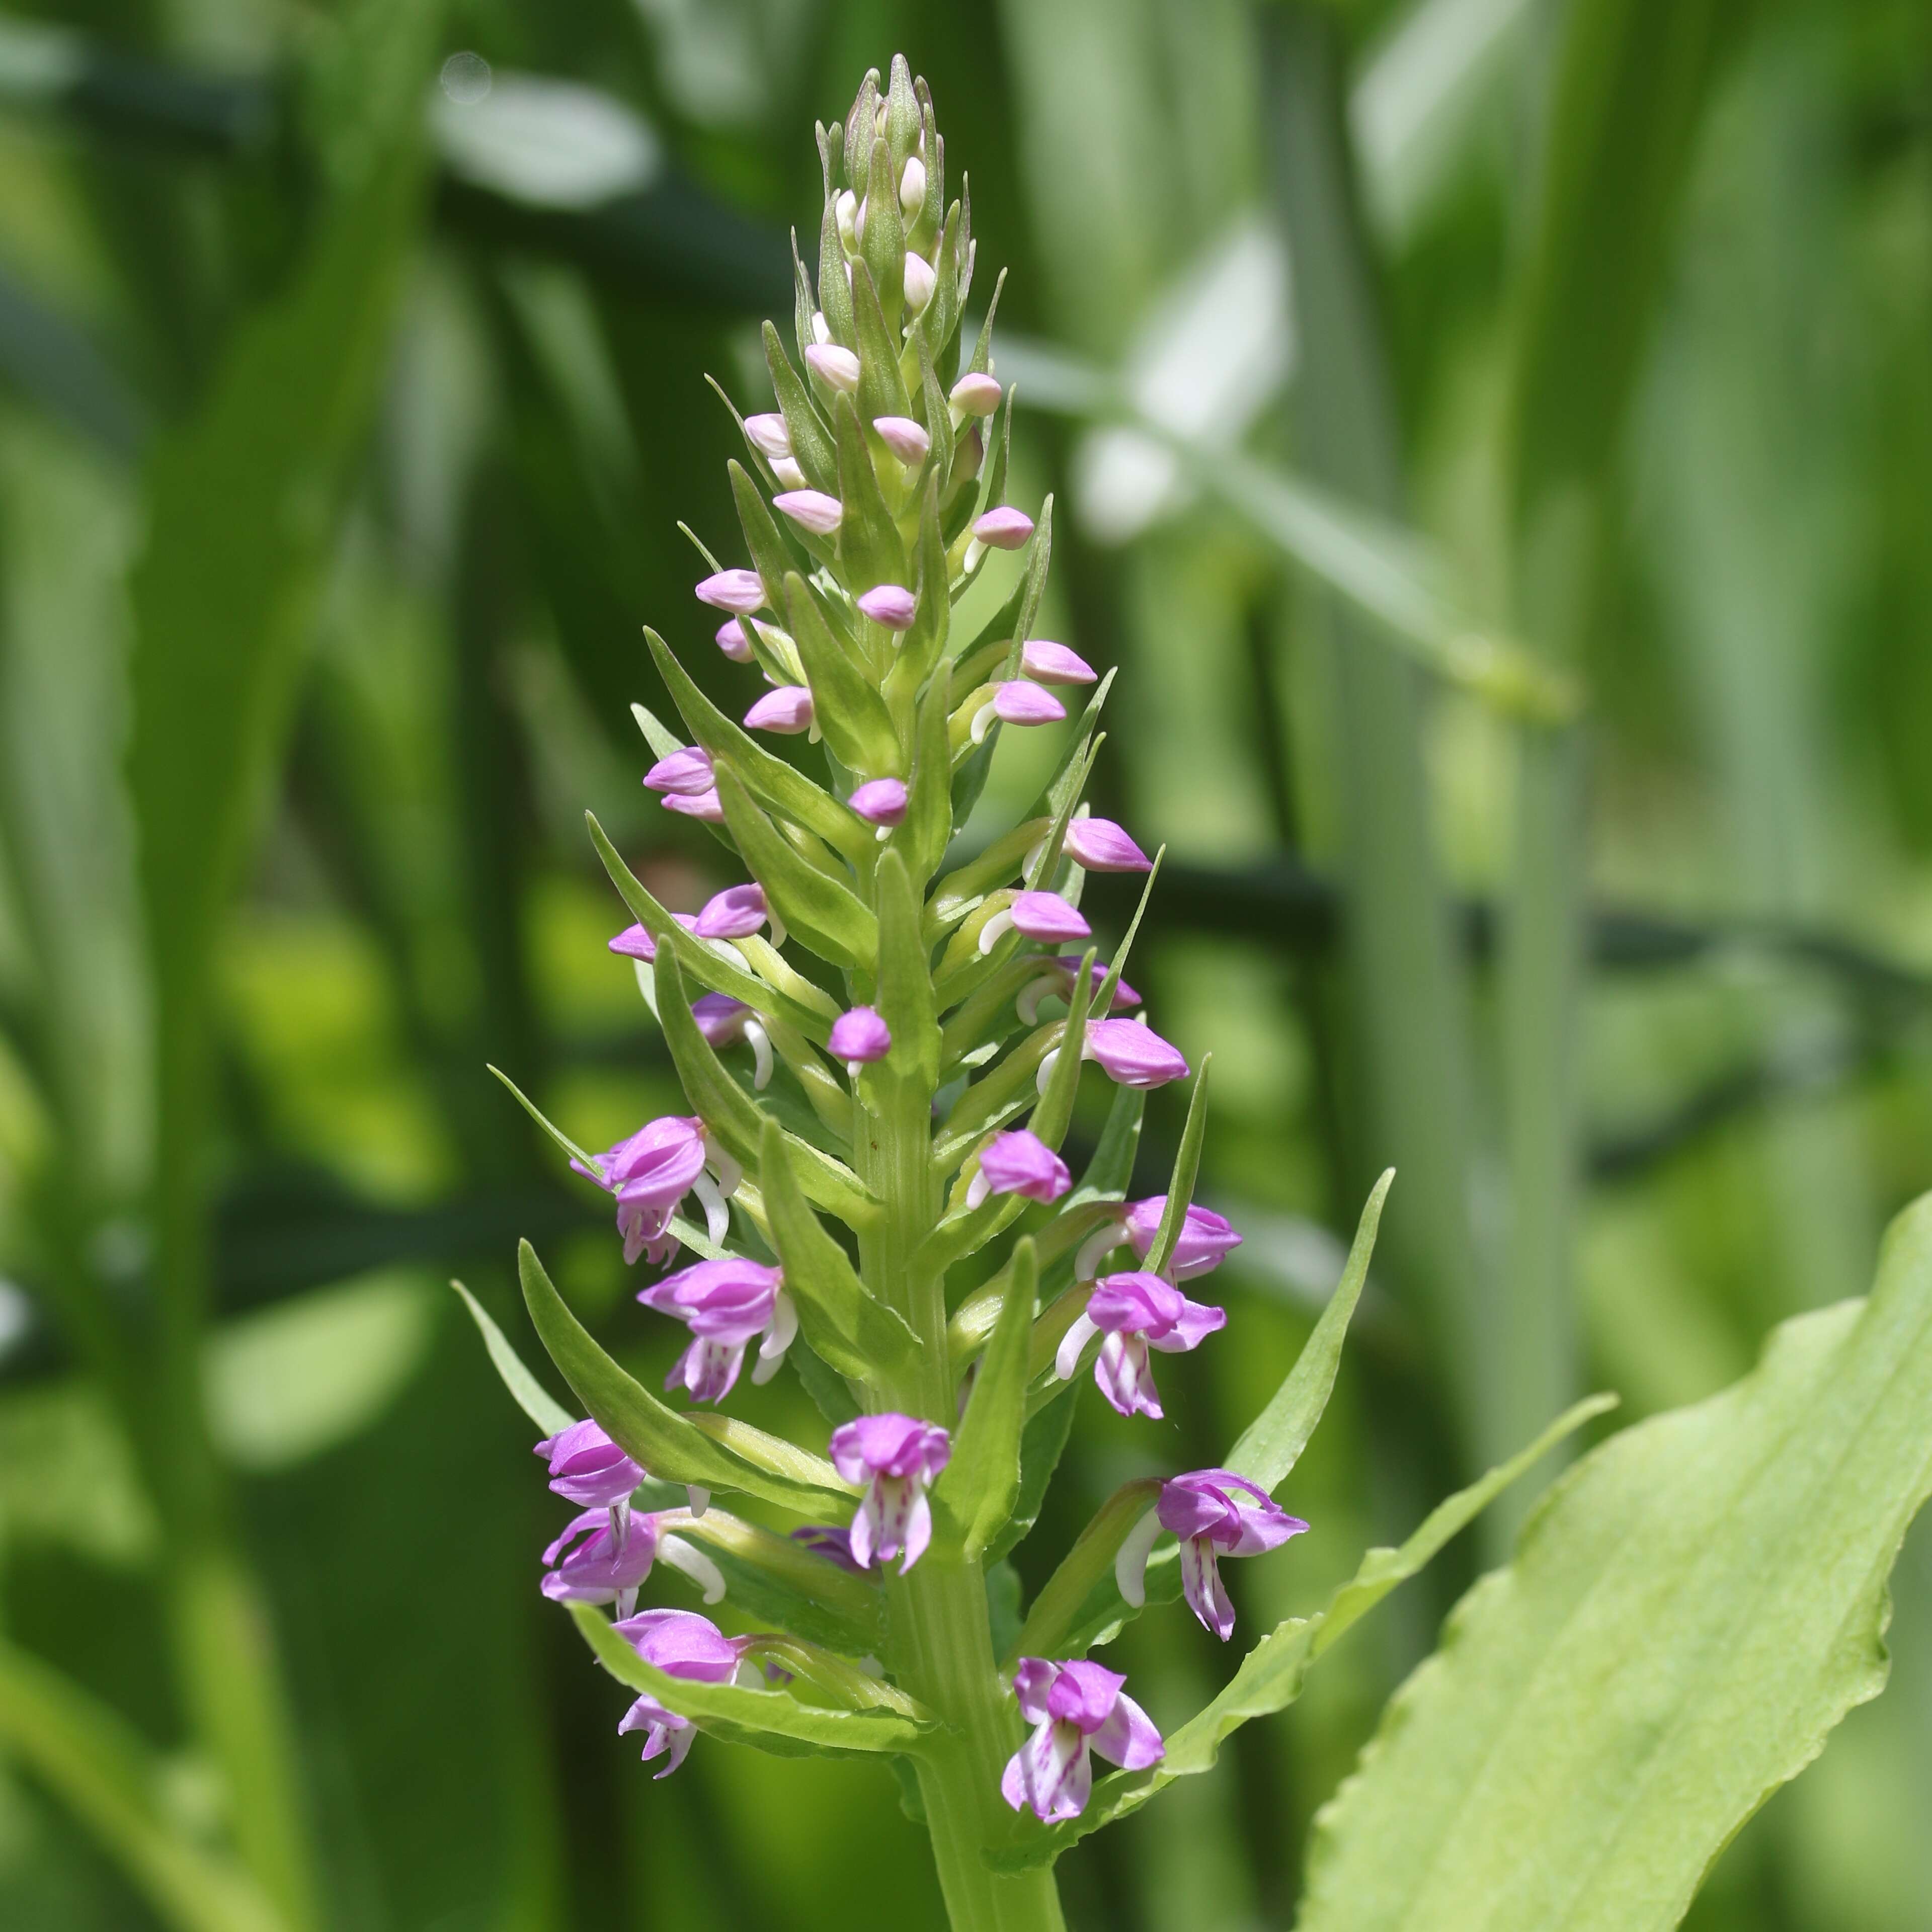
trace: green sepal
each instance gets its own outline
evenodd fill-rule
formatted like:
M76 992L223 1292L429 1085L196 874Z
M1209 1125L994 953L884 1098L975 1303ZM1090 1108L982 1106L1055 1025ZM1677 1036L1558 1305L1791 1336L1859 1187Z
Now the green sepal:
M1206 1097L1212 1054L1203 1056L1196 1073L1188 1112L1170 1179L1161 1222L1143 1265L1148 1272L1163 1275L1172 1260L1196 1186L1206 1124Z
M724 1741L750 1744L779 1756L820 1754L853 1755L916 1752L938 1724L919 1707L884 1685L875 1686L880 1702L868 1709L844 1712L805 1703L784 1691L744 1688L734 1683L709 1683L670 1675L648 1664L596 1606L574 1602L567 1607L598 1662L618 1681Z
M856 340L850 294L846 273L846 258L837 220L836 193L827 191L822 209L818 284L818 312L824 316L832 343L856 351ZM818 386L820 394L831 393L822 382Z
M878 998L880 1009L893 1044L885 1064L889 1070L927 1094L937 1086L939 1063L939 1037L927 950L922 936L919 903L904 861L897 850L889 847L881 856L874 880L879 911Z
M1025 1622L1001 1669L1010 1670L1019 1655L1055 1657L1070 1654L1064 1648L1076 1617L1096 1585L1108 1574L1130 1532L1156 1502L1164 1484L1160 1478L1137 1478L1120 1485L1095 1514L1030 1605Z
M954 1438L952 1457L934 1489L935 1508L957 1526L964 1552L970 1560L981 1555L1007 1522L1018 1492L1022 1433L1026 1420L1028 1346L1037 1288L1037 1269L1033 1242L1023 1238L1015 1246L1010 1285L998 1323L980 1362L964 1417Z
M894 844L904 854L910 875L916 885L930 878L943 860L952 836L955 822L951 809L952 764L949 734L950 669L942 662L936 670L920 706L916 748L906 820Z
M760 1184L773 1244L784 1273L785 1288L798 1308L801 1328L812 1349L832 1368L858 1381L875 1381L880 1371L899 1370L919 1352L917 1338L899 1316L876 1300L851 1266L842 1249L813 1215L777 1124L767 1120L758 1150Z
M695 1024L676 955L667 948L660 948L655 968L660 1020L676 1072L690 1104L735 1159L747 1167L755 1167L760 1160L766 1116L725 1069ZM797 1152L803 1190L815 1203L853 1226L870 1225L878 1214L878 1203L852 1172L839 1161L794 1136L788 1142Z
M549 1394L494 1320L461 1282L452 1280L451 1286L462 1300L481 1335L490 1360L506 1388L527 1417L548 1438L573 1426L580 1418Z
M661 637L647 627L644 634L661 675L694 738L712 758L715 767L734 772L751 795L766 806L818 835L851 860L863 856L872 838L872 830L793 766L766 751L722 712L698 687Z
M796 933L819 956L846 968L868 968L877 950L877 918L848 886L810 863L781 832L728 766L715 767L718 793L728 827L746 864L788 928Z
M661 959L668 949L692 978L706 988L742 1000L766 1019L795 1028L821 1046L827 1039L830 1022L836 1016L770 982L740 964L734 964L680 926L631 872L592 814L586 813L586 824L595 848L626 906L656 941ZM538 1115L538 1121L571 1152L576 1150Z
M836 496L838 487L836 455L832 439L804 382L785 353L776 327L769 320L764 324L764 352L776 398L787 426L794 457L811 488Z
M838 533L838 556L847 586L856 596L881 584L905 584L907 574L903 545L881 491L867 439L851 398L841 392L832 405L842 514Z
M846 648L832 632L805 578L794 571L784 580L784 606L814 699L814 716L828 747L845 766L868 777L895 774L902 762L902 750L888 711L876 688L856 668Z
M1267 1406L1243 1433L1228 1454L1223 1466L1272 1492L1292 1470L1332 1395L1347 1329L1366 1281L1382 1210L1396 1171L1390 1168L1382 1174L1366 1202L1341 1278L1288 1376Z
M725 1579L727 1598L740 1612L759 1622L774 1624L805 1639L855 1656L878 1653L883 1647L884 1632L884 1596L877 1583L850 1573L788 1539L715 1507L676 1527L674 1533L704 1547Z
M1370 1549L1354 1576L1333 1594L1325 1610L1310 1618L1288 1618L1255 1646L1226 1687L1195 1718L1168 1735L1160 1764L1145 1772L1118 1773L1099 1784L1086 1810L1077 1820L1028 1834L1019 1846L986 1855L996 1869L1014 1871L1052 1862L1073 1842L1140 1807L1178 1778L1211 1769L1226 1736L1248 1720L1281 1710L1299 1697L1311 1664L1400 1582L1413 1576L1501 1492L1529 1469L1564 1438L1617 1404L1615 1396L1598 1396L1576 1404L1518 1454L1440 1504L1399 1549Z
M778 1474L726 1448L698 1423L668 1408L629 1376L593 1339L558 1294L530 1243L518 1244L519 1274L526 1306L540 1340L592 1418L630 1456L658 1479L719 1490L742 1490L784 1509L811 1516L850 1510L855 1492L829 1463L799 1450L793 1473Z
M861 260L854 265L855 290L861 267L868 272L875 288L884 325L896 328L903 310L904 224L898 195L898 183L886 136L875 136L869 176L879 185L879 193L867 196L864 233L860 240Z
M876 418L884 416L910 416L912 403L899 363L890 313L892 304L863 260L853 263L852 294L861 368L856 397L857 414L868 430Z

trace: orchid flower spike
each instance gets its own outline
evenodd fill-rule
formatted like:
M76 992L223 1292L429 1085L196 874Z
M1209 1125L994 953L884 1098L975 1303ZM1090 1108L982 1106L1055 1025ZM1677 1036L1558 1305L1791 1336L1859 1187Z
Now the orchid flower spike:
M612 1627L646 1662L671 1677L720 1684L733 1680L749 1639L728 1640L710 1620L695 1612L658 1608L623 1618ZM666 1778L682 1763L696 1736L692 1720L667 1709L646 1694L635 1700L618 1726L620 1735L644 1731L644 1762L663 1755L667 1760L656 1776Z
M1026 1744L1010 1759L1001 1780L1001 1794L1012 1809L1030 1808L1043 1824L1072 1819L1084 1810L1091 1791L1090 1751L1126 1769L1143 1769L1160 1761L1165 1750L1160 1733L1142 1708L1124 1694L1124 1677L1087 1659L1059 1662L1030 1658L1021 1660L1013 1683L1022 1715L1036 1728Z
M764 584L757 572L738 567L717 572L700 581L694 591L700 602L713 608L738 616L748 616L765 607L766 600Z
M947 1430L901 1413L888 1412L857 1418L836 1429L830 1438L830 1453L839 1474L849 1482L868 1485L849 1532L852 1557L863 1568L881 1566L898 1555L902 1576L915 1564L930 1544L933 1519L927 1490L950 1459L951 1444Z
M855 1077L862 1066L882 1060L891 1050L892 1036L886 1022L873 1007L861 1005L847 1010L832 1024L827 1043L834 1058L845 1062L848 1072Z
M1072 1184L1070 1171L1061 1157L1029 1130L1017 1130L995 1135L981 1153L978 1172L969 1186L965 1201L969 1208L977 1208L991 1194L1017 1195L1038 1202L1051 1203L1070 1192Z
M666 1390L682 1386L694 1401L717 1402L729 1393L738 1378L748 1346L762 1336L752 1381L761 1384L775 1375L797 1330L796 1307L783 1291L782 1270L748 1260L730 1258L701 1262L664 1278L637 1295L639 1302L686 1324L694 1338L666 1377Z
M910 628L916 613L916 599L913 592L896 584L880 584L863 593L856 599L856 608L868 619L898 634Z
M1217 1570L1219 1556L1246 1556L1273 1550L1308 1529L1307 1522L1289 1514L1255 1484L1226 1469L1207 1469L1179 1476L1164 1484L1155 1508L1159 1524L1179 1539L1184 1596L1201 1623L1225 1642L1230 1636L1235 1622L1234 1610Z
M1143 1270L1104 1276L1096 1285L1084 1311L1069 1328L1056 1354L1056 1372L1061 1379L1072 1379L1087 1342L1098 1334L1104 1337L1094 1371L1096 1382L1110 1404L1124 1417L1141 1413L1160 1420L1163 1412L1148 1359L1150 1348L1167 1353L1188 1352L1226 1325L1226 1312L1219 1307L1195 1303L1162 1277Z

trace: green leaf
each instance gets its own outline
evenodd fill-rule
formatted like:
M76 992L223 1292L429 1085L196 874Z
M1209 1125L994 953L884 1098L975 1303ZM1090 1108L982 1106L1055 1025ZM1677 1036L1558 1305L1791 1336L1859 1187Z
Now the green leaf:
M752 796L771 809L814 832L851 859L863 856L873 838L872 830L793 766L766 751L716 707L690 678L661 637L646 626L644 634L661 675L695 741L711 754L716 766L732 771Z
M164 1808L164 1767L156 1754L110 1708L29 1653L0 1641L0 1740L10 1755L59 1797L116 1862L161 1920L179 1932L289 1932L289 1924L243 1869L194 1836Z
M1085 1813L1072 1822L1044 1831L999 1861L1003 1868L1016 1869L1050 1862L1077 1840L1136 1809L1178 1778L1212 1769L1224 1739L1244 1723L1284 1708L1298 1697L1311 1664L1399 1584L1415 1574L1498 1495L1577 1428L1616 1406L1616 1397L1598 1395L1575 1405L1518 1454L1438 1505L1400 1547L1367 1551L1354 1576L1335 1592L1325 1610L1310 1619L1287 1619L1255 1646L1226 1688L1199 1714L1168 1735L1162 1761L1146 1772L1117 1774L1100 1784ZM1488 1932L1499 1922L1479 1912L1464 1922L1438 1916L1432 1895L1426 1918L1400 1922L1437 1930L1463 1922ZM1402 1837L1406 1820L1397 1815L1371 1856L1384 1856ZM1379 1891L1379 1875L1358 1888L1358 1898L1372 1900ZM1514 1831L1498 1831L1492 1843L1520 1850ZM1337 1925L1398 1922L1379 1917L1336 1920ZM1525 1679L1516 1676L1508 1687L1511 1698L1520 1695ZM1552 1922L1532 1917L1522 1922L1543 1929ZM1599 1922L1622 1932L1625 1921ZM1604 1528L1621 1535L1624 1523ZM1298 1925L1310 1932L1306 1912Z
M896 291L890 298L885 286L862 262L854 264L851 285L861 371L857 395L857 410L864 425L883 416L910 416L912 405L900 368L885 310L898 299ZM872 237L872 223L868 213L867 240L868 255Z
M1292 1469L1325 1409L1333 1390L1348 1327L1366 1280L1383 1206L1395 1174L1390 1168L1382 1174L1366 1202L1342 1276L1322 1314L1280 1390L1236 1442L1224 1466L1271 1492Z
M1164 844L1156 850L1133 916L1119 946L1116 950L1104 980L1093 999L1094 1010L1104 1016L1110 1012L1118 988L1150 899L1151 893L1163 862L1166 848Z
M902 754L890 715L874 684L860 672L846 647L832 632L817 600L802 576L793 571L784 579L783 595L790 631L814 697L814 716L832 754L849 769L868 776L895 774L902 766Z
M1160 1222L1144 1264L1149 1271L1160 1274L1167 1269L1178 1244L1196 1181L1206 1123L1206 1090L1212 1055L1203 1055L1196 1076L1180 1144L1178 1150Z
M1076 1617L1095 1586L1112 1572L1116 1556L1132 1528L1157 1502L1163 1484L1161 1478L1136 1478L1120 1486L1095 1514L1030 1606L1025 1622L1001 1668L1007 1670L1020 1655L1058 1658L1068 1654L1065 1646Z
M965 1412L954 1439L952 1457L934 1487L934 1504L958 1525L966 1556L978 1558L1006 1525L1018 1494L1022 1433L1026 1419L1028 1353L1038 1278L1034 1243L1022 1238L1015 1246L1010 1283L998 1324L980 1361Z
M581 1148L551 1122L509 1076L493 1064L486 1064L486 1070L512 1094L534 1124L570 1159L590 1171L593 1176L602 1172L600 1161Z
M918 718L918 740L906 822L895 843L902 850L916 885L930 879L942 862L952 836L955 822L952 807L952 763L950 739L950 683L949 669L943 662L935 670L920 705Z
M937 1084L939 1065L939 1035L934 1004L928 951L922 934L920 904L904 861L896 850L889 847L881 856L875 877L879 926L878 987L879 1008L892 1037L892 1047L885 1065L926 1096Z
M1000 1562L1030 1533L1039 1516L1046 1492L1066 1445L1078 1404L1070 1398L1050 1403L1030 1416L1021 1438L1021 1474L1018 1492L1008 1523L988 1546L985 1556L988 1564Z
M797 1544L713 1506L700 1517L677 1524L674 1534L702 1546L725 1580L727 1598L742 1615L856 1657L882 1651L885 1638L884 1595L878 1584L849 1573Z
M877 917L849 888L807 862L778 830L728 766L719 766L716 771L718 793L730 829L745 861L788 928L798 934L819 956L848 968L869 968L877 952Z
M729 1742L747 1744L784 1756L918 1751L925 1737L939 1727L911 1700L883 1685L874 1686L880 1701L867 1708L842 1711L806 1703L784 1691L746 1688L734 1683L705 1683L669 1675L644 1662L598 1609L573 1603L567 1607L598 1662L619 1682L693 1721L707 1732Z
M718 1439L722 1418L687 1418L664 1406L622 1369L591 1336L559 1296L530 1243L519 1243L519 1272L526 1305L539 1337L586 1411L625 1451L658 1479L718 1490L740 1490L807 1516L848 1513L854 1492L830 1465L796 1450L793 1469L776 1469L742 1453L748 1443L728 1448Z
M811 488L834 495L837 493L836 454L832 438L802 380L785 353L776 327L768 320L764 325L764 352L776 396L790 439L794 455Z
M1064 1212L1096 1202L1123 1198L1132 1178L1145 1106L1146 1090L1118 1088L1095 1152L1076 1188L1062 1205Z
M580 1418L552 1396L523 1361L494 1321L461 1282L452 1281L451 1286L462 1300L481 1334L491 1361L508 1393L546 1438L573 1426Z
M1322 1816L1311 1859L1310 1932L1408 1925L1659 1932L1678 1924L1712 1859L1772 1792L1810 1762L1840 1718L1885 1684L1887 1576L1906 1529L1932 1486L1932 1198L1921 1198L1892 1226L1870 1299L1806 1315L1778 1328L1754 1373L1716 1398L1627 1430L1577 1464L1528 1522L1510 1568L1480 1582L1454 1615L1443 1649L1400 1694L1360 1769Z
M676 956L670 948L662 948L654 964L659 1016L670 1052L687 1097L708 1128L715 1132L734 1158L748 1168L759 1163L766 1118L744 1089L732 1078L696 1026ZM878 1212L878 1203L848 1167L796 1136L787 1136L787 1143L798 1159L803 1191L815 1203L853 1225L870 1222Z
M765 1121L758 1166L772 1238L784 1271L786 1288L796 1304L806 1340L816 1353L839 1372L863 1382L902 1365L918 1350L916 1337L900 1316L875 1299L850 1264L843 1250L812 1213L776 1123Z
M838 555L850 589L856 596L882 584L906 584L906 559L897 529L882 494L870 450L851 398L842 393L834 400L833 415L842 514L838 532Z

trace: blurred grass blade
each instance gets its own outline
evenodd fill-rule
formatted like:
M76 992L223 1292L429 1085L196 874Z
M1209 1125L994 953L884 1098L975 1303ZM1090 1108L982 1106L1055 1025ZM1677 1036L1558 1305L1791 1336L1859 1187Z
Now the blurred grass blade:
M0 270L0 370L27 402L64 422L116 458L133 457L145 440L149 427L142 401L124 376L81 326L46 303L12 274Z
M1886 1682L1887 1578L1906 1528L1932 1486L1932 1198L1921 1198L1887 1235L1873 1295L1785 1324L1750 1377L1712 1400L1628 1430L1581 1462L1532 1520L1510 1568L1481 1582L1455 1613L1445 1650L1402 1690L1358 1774L1322 1815L1312 1852L1305 1932L1366 1932L1425 1922L1437 1932L1556 1932L1586 1926L1657 1932L1677 1925L1712 1861L1769 1794L1816 1758L1835 1724Z
M32 1655L0 1642L0 1738L10 1753L85 1822L164 1922L178 1932L288 1932L288 1924L244 1872L194 1838L160 1809L163 1768L154 1754L114 1712Z
M461 1282L452 1281L451 1286L463 1301L481 1334L490 1359L507 1390L530 1420L548 1438L572 1426L580 1418L550 1396L522 1360L492 1318Z

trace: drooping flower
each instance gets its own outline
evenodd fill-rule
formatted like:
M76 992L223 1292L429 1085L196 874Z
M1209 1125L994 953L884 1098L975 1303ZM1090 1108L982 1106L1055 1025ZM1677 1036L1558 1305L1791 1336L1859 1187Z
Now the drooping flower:
M1091 1792L1091 1751L1126 1769L1142 1769L1159 1762L1165 1753L1160 1733L1144 1710L1124 1692L1124 1677L1088 1660L1057 1661L1030 1658L1021 1660L1013 1686L1022 1716L1036 1727L1026 1744L1010 1759L1001 1780L1001 1794L1014 1810L1030 1808L1042 1823L1072 1819L1083 1810Z
M797 1329L796 1309L783 1290L782 1270L736 1257L701 1262L668 1276L637 1294L640 1303L686 1323L694 1338L666 1377L666 1390L682 1385L695 1401L716 1402L730 1391L740 1372L746 1348L754 1338L763 1337L752 1379L762 1384L775 1375Z
M665 795L697 796L716 789L716 776L711 755L700 747L688 747L665 756L655 763L641 782L646 788Z
M1117 1084L1133 1088L1151 1088L1187 1075L1188 1064L1178 1051L1139 1020L1103 1018L1089 1022L1086 1029L1082 1057L1096 1061Z
M638 1591L652 1570L657 1553L659 1520L655 1514L622 1515L614 1510L592 1508L578 1515L544 1550L542 1560L548 1570L540 1584L543 1595L551 1600L617 1604L620 1616L628 1616L634 1608Z
M756 571L738 567L718 572L700 581L694 590L700 602L735 615L748 616L764 607L766 599L763 581Z
M1076 1280L1090 1279L1101 1257L1124 1242L1130 1244L1138 1258L1144 1262L1153 1248L1167 1204L1167 1196L1161 1195L1118 1204L1108 1220L1085 1240L1076 1258ZM1184 1215L1174 1251L1163 1272L1169 1279L1184 1282L1212 1272L1243 1240L1224 1216L1210 1209L1190 1203Z
M950 1439L946 1430L903 1414L889 1412L860 1418L834 1430L829 1444L832 1460L844 1480L868 1485L849 1532L851 1555L862 1568L882 1565L898 1555L901 1575L910 1570L930 1544L932 1515L927 1490L951 1457Z
M1226 1324L1226 1312L1219 1307L1192 1302L1177 1287L1150 1272L1130 1271L1102 1276L1095 1286L1084 1312L1070 1326L1056 1355L1056 1370L1062 1379L1072 1379L1086 1343L1097 1333L1104 1336L1094 1370L1095 1381L1111 1405L1124 1416L1141 1413L1159 1420L1163 1414L1148 1358L1150 1348L1167 1353L1187 1352Z
M988 548L1014 550L1023 548L1034 533L1034 520L1024 512L1012 506L1003 506L988 510L977 518L971 526L974 538Z
M1006 722L1024 727L1058 722L1066 716L1064 704L1043 686L1023 677L1001 681L995 686L992 703L994 716Z
M692 1003L692 1016L700 1034L716 1052L742 1042L751 1045L754 1054L754 1089L763 1092L771 1078L774 1063L769 1034L754 1008L727 994L706 993Z
M758 699L745 714L743 722L748 728L767 730L776 734L794 735L809 731L814 722L813 694L807 686L780 686Z
M833 389L850 394L856 391L862 370L857 354L840 346L828 344L814 344L805 349L805 359L813 372Z
M1000 402L1004 392L994 376L984 372L969 372L958 379L949 394L949 402L968 416L986 416L992 414Z
M703 1206L712 1239L722 1241L729 1226L725 1200L738 1184L741 1173L728 1155L710 1146L702 1120L697 1117L666 1116L652 1120L600 1157L601 1174L573 1160L571 1166L617 1197L617 1225L625 1237L625 1257L628 1264L646 1256L655 1266L674 1257L680 1244L668 1226L686 1193L695 1192ZM706 1170L708 1166L716 1173L716 1185Z
M930 449L930 437L926 429L913 418L895 416L886 416L873 418L872 427L893 454L910 466L922 463Z
M1155 1510L1161 1526L1179 1539L1184 1594L1200 1622L1226 1642L1235 1622L1234 1610L1218 1572L1219 1556L1246 1556L1276 1548L1308 1528L1307 1522L1287 1513L1257 1485L1226 1469L1208 1469L1180 1475L1164 1484Z
M887 830L904 822L908 808L909 794L903 780L889 776L867 782L856 788L848 802L855 814L873 825Z
M754 883L728 888L714 896L699 912L692 931L702 939L733 939L751 937L767 922L770 914L764 888Z
M744 429L748 437L760 453L772 461L791 458L794 452L788 427L782 413L761 412L744 418Z
M1081 962L1079 955L1064 955L1037 961L1041 974L1022 988L1016 1000L1016 1011L1022 1022L1029 1026L1036 1023L1040 1002L1048 997L1071 998ZM1141 995L1123 980L1116 982L1108 1011L1117 1012L1130 1010L1141 1004ZM1093 995L1096 998L1109 969L1096 960L1089 971Z
M656 939L641 923L634 923L608 941L608 950L614 953L646 963L654 962L657 948Z
M1063 845L1064 854L1088 871L1108 872L1144 872L1151 870L1152 862L1131 837L1116 822L1099 818L1076 818L1070 823Z
M746 664L752 662L754 655L751 644L740 620L734 617L720 626L715 634L715 640L722 653L734 662Z
M860 1066L882 1060L891 1049L892 1037L886 1022L873 1007L861 1005L846 1010L832 1024L827 1043L834 1058L844 1061L850 1071L856 1073Z
M781 493L772 498L772 507L807 532L828 536L836 532L842 520L842 505L838 499L823 492L808 488Z
M1083 685L1096 682L1096 674L1085 661L1066 646L1047 640L1029 640L1022 646L1022 669L1025 676L1040 683L1050 685Z
M858 608L870 620L897 633L910 629L916 612L916 599L913 592L896 584L880 584L863 593L856 600Z
M586 1418L536 1444L534 1453L548 1460L551 1491L582 1508L607 1510L625 1504L639 1484L646 1480L646 1471L620 1449L596 1420Z
M991 1194L1016 1194L1039 1202L1050 1203L1068 1192L1072 1185L1070 1171L1061 1157L1030 1130L1022 1129L997 1134L981 1153L978 1172L968 1189L967 1205L975 1208Z
M989 953L1008 931L1016 930L1028 938L1049 944L1058 944L1091 936L1091 928L1082 914L1060 895L1046 891L1022 891L1016 894L1009 904L994 914L981 928L976 944L982 956Z
M657 1608L626 1618L612 1625L645 1661L670 1676L698 1682L726 1683L734 1677L748 1640L728 1640L710 1620L696 1612ZM618 1727L620 1736L642 1730L646 1736L641 1756L646 1762L662 1754L668 1760L656 1775L661 1778L675 1771L687 1754L697 1733L692 1723L645 1694L635 1700Z

